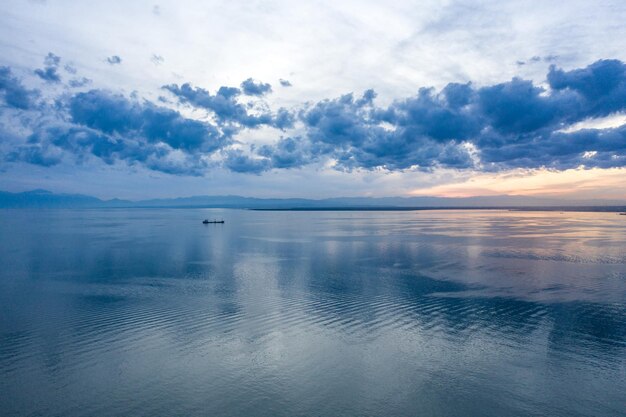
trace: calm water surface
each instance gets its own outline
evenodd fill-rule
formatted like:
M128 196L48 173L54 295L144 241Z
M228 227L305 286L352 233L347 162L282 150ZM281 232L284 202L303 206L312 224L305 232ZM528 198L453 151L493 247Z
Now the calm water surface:
M114 210L0 210L0 416L623 416L626 411L626 218L612 213L575 213L484 211L360 212L272 212L186 209ZM204 217L224 217L225 225L201 225Z

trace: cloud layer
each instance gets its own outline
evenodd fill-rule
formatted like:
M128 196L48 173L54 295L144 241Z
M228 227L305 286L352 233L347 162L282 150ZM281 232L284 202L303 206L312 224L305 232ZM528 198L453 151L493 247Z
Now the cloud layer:
M262 148L259 153L271 161L270 167L285 167L281 160L297 161L288 167L309 163L324 156L336 162L336 168L349 170L354 168L395 170L414 169L429 170L437 167L482 170L498 170L510 168L553 168L559 170L578 167L620 167L626 165L626 126L604 129L587 129L565 133L567 127L585 120L606 117L626 110L626 64L616 60L600 60L585 68L567 71L552 66L547 76L547 87L537 86L530 81L517 78L505 83L477 88L469 84L449 84L439 91L429 88L421 88L416 96L396 101L384 109L374 105L375 92L368 90L359 99L349 94L336 99L321 101L300 112L299 119L306 133L296 139L281 139L275 146Z
M85 89L90 80L81 83L71 79L66 86L58 72L61 58L51 53L44 59L44 67L33 72L41 81L41 89L29 89L10 67L0 67L0 112L5 140L0 152L3 164L20 162L48 166L64 162L85 164L95 158L111 165L119 162L177 175L202 175L217 166L234 172L258 174L270 170L294 169L315 163L341 170L431 171L440 168L481 171L496 171L514 168L544 168L563 170L581 166L606 168L626 166L626 126L572 130L571 126L626 112L626 64L617 60L600 60L586 67L567 71L551 66L544 85L518 78L499 84L485 86L451 83L440 89L420 88L414 96L396 100L387 106L376 106L376 93L370 89L359 95L350 94L288 108L271 109L266 96L272 93L272 85L249 78L238 87L222 86L214 93L189 83L164 85L163 90L176 101L170 104L166 97L161 104L103 89ZM251 131L262 128L271 136L268 144L261 146L246 140ZM62 85L61 92L53 93L47 85ZM203 115L192 118L183 114Z

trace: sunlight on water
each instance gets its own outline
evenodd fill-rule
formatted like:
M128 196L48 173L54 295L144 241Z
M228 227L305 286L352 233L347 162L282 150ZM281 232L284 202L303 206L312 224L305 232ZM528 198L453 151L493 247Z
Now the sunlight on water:
M268 212L233 210L2 210L0 213L0 414L15 416L207 416L338 416L425 415L448 416L614 416L625 415L626 359L626 218L612 213L578 213L483 211L353 212ZM202 225L205 217L224 217L226 224Z

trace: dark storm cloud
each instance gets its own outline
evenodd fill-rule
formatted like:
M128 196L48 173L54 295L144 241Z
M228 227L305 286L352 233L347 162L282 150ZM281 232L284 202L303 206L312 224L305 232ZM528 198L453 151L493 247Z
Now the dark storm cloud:
M6 107L25 110L31 108L35 105L35 101L39 94L39 92L35 90L30 90L24 87L21 81L13 75L11 69L8 67L0 66L0 98Z
M250 78L241 83L241 89L245 95L254 96L261 96L271 92L272 90L271 85L268 83L257 82Z
M520 78L497 84L477 87L470 83L450 83L440 90L421 88L412 96L394 101L386 106L376 106L376 93L370 89L359 95L350 94L306 104L298 108L272 110L262 95L272 92L270 86L247 79L240 88L223 86L214 93L187 83L162 87L176 98L174 104L163 98L161 105L98 89L78 93L67 90L51 104L34 103L40 93L25 88L8 67L0 67L0 91L3 107L15 113L30 109L29 114L40 112L42 117L17 117L26 124L19 130L29 132L21 142L13 140L3 148L3 160L50 166L72 159L83 164L94 158L113 164L119 161L177 175L202 175L217 164L233 172L257 174L273 169L294 169L314 163L332 163L335 169L349 171L358 169L400 171L407 169L429 171L440 168L492 171L514 168L547 168L560 170L582 166L606 168L626 166L626 125L611 128L572 130L573 124L626 111L626 64L616 60L602 60L583 68L567 71L551 66L545 87ZM264 134L279 136L273 143L260 146L243 145L236 138L256 128L264 128ZM191 119L169 107L178 103L202 112L207 121ZM46 59L46 66L58 66L61 60L51 54Z

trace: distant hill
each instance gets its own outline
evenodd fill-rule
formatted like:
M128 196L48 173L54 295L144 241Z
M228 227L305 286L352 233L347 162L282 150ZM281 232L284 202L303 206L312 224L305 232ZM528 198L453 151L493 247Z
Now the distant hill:
M519 196L493 196L458 198L428 197L387 197L381 198L359 197L347 197L319 199L285 198L287 199L245 197L239 196L198 196L164 199L155 199L134 201L117 199L103 200L90 196L78 194L56 194L46 190L35 190L20 193L0 192L0 207L5 208L98 208L133 207L210 208L283 209L315 210L328 209L399 209L424 208L535 208L541 207L550 208L581 207L619 211L623 211L626 206L626 200L572 200Z
M55 208L78 207L97 207L101 206L105 203L97 198L89 196L77 194L55 194L46 190L34 190L26 192L16 193L4 192L0 191L0 207L9 208Z

